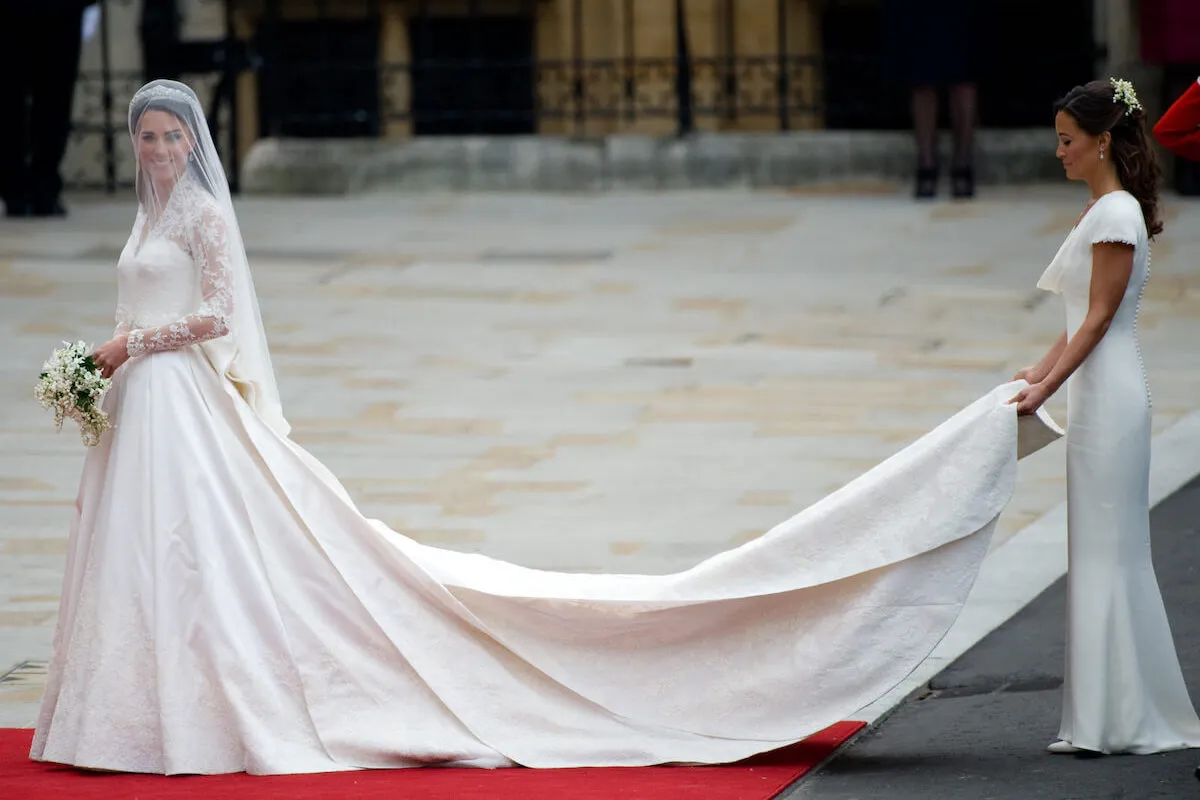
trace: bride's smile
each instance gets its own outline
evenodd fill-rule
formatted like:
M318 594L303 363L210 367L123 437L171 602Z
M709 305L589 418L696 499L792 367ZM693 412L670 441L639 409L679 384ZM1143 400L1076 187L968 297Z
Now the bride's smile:
M185 170L194 144L181 120L170 112L153 109L145 112L139 121L137 137L139 163L155 184L156 191L168 190Z

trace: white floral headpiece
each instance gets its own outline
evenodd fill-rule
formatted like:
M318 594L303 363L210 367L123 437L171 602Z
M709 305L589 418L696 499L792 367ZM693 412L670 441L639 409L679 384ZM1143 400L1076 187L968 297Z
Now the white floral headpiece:
M1135 110L1141 110L1142 108L1131 81L1115 78L1110 78L1110 83L1114 89L1113 101L1121 103L1126 107L1125 116L1131 116Z

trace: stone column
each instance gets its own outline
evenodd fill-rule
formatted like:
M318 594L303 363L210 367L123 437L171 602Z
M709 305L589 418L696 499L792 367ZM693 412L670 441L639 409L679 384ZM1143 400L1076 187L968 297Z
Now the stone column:
M732 99L720 129L743 131L781 130L780 99L778 95L781 47L785 55L810 57L819 64L821 50L819 0L787 0L783 5L783 25L787 36L780 42L780 0L737 0L733 7L732 36L727 35L722 56L733 56L737 93ZM796 110L795 106L816 106L823 96L817 68L792 68L793 59L788 58L787 83L789 99L788 129L809 129L823 127L821 114Z
M1141 60L1140 43L1140 23L1137 0L1094 0L1096 41L1106 45L1107 53L1098 65L1099 77L1105 78L1115 76L1131 80L1139 90L1139 97L1150 116L1155 117L1162 111L1160 98L1163 78L1163 69L1154 65L1143 64Z
M380 54L380 108L382 116L382 134L384 138L406 137L413 135L412 119L396 119L390 112L410 112L413 95L411 64L412 57L408 19L403 0L387 0L381 5ZM410 70L389 69L390 65L409 64Z
M1123 75L1139 61L1139 34L1137 10L1134 4L1137 0L1094 0L1094 27L1096 42L1106 45L1107 54L1097 66L1102 76Z

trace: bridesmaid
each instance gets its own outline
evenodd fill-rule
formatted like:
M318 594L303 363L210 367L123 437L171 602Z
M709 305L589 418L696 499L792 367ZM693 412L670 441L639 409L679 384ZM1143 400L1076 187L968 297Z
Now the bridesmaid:
M1060 295L1065 305L1067 328L1038 364L1016 374L1030 384L1013 399L1022 415L1033 412L1057 389L1067 387L1067 451L1068 605L1062 716L1058 739L1047 748L1055 754L1147 754L1200 746L1200 724L1185 684L1153 566L1149 525L1150 397L1137 338L1137 313L1149 268L1149 240L1163 230L1158 211L1158 170L1143 109L1130 83L1114 79L1077 86L1056 104L1057 154L1069 179L1086 182L1092 198L1037 285Z

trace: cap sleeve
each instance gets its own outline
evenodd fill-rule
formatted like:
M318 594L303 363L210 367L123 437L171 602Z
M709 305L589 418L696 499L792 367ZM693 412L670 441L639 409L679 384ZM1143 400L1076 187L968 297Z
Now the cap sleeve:
M1089 241L1093 244L1108 242L1125 244L1136 246L1140 240L1144 227L1141 212L1136 200L1129 196L1111 198L1110 202L1098 204L1089 214L1090 222L1088 231Z

